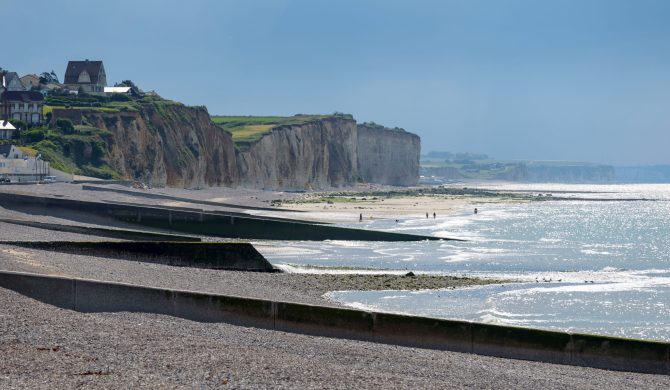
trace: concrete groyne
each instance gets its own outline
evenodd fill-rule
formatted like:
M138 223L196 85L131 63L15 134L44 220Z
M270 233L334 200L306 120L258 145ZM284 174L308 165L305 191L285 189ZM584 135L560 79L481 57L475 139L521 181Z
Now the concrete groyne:
M455 351L510 358L615 370L670 375L670 343L635 340L612 337L550 331L384 313L237 297L96 281L4 271L0 271L0 286L52 305L81 312L105 312L128 311L164 314L204 322L219 322L321 336L344 338L415 347Z
M152 199L170 200L188 203L237 209L266 211L277 212L289 212L300 213L303 211L297 210L289 210L276 208L252 206L245 206L237 204L211 201L188 198L154 193L114 188L109 188L87 185L82 185L82 190L88 191L111 192L145 198Z
M199 235L234 238L281 240L314 240L404 241L438 240L443 238L368 230L352 229L285 219L257 217L240 213L209 212L203 211L157 207L124 203L106 203L8 193L0 193L0 206L32 214L48 215L70 219L78 218L85 222L92 216L102 217L108 220L115 220L167 231Z
M227 270L262 272L274 272L278 271L249 243L182 242L84 242L62 241L0 241L0 244L18 246L26 248L103 257L164 264L172 266Z
M143 241L173 241L196 242L203 241L198 237L194 237L147 232L135 230L121 229L115 229L101 228L86 226L69 225L31 221L15 219L0 218L0 222L23 226L62 232L73 233L126 240Z

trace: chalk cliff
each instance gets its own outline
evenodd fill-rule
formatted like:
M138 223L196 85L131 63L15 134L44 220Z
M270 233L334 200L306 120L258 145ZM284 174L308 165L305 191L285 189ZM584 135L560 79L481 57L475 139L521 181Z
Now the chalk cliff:
M80 130L88 126L104 130L106 154L101 158L122 178L144 182L156 187L165 186L190 188L208 186L219 186L276 189L322 189L344 186L362 182L398 185L415 185L418 181L420 138L401 129L389 129L376 125L359 125L350 115L315 116L312 121L310 116L299 116L300 120L292 123L271 127L256 140L236 149L231 133L213 123L205 108L188 106L165 100L147 101L141 100L116 110L108 109L52 109L51 124L61 119L69 119Z
M190 188L208 186L232 186L238 183L234 147L231 135L212 123L205 108L188 107L172 102L161 102L157 104L141 104L139 109L115 112L95 110L75 110L57 109L53 111L52 122L60 118L70 119L75 125L86 125L109 131L106 161L122 177L147 183L153 186L166 186Z
M605 183L612 182L615 177L613 166L588 163L561 162L522 161L520 162L471 162L460 167L454 166L425 166L421 168L421 175L426 177L428 181L435 180L496 180L520 182L547 182L570 183Z
M275 189L315 189L341 186L354 183L357 178L357 132L356 123L352 118L335 116L322 119L318 119L304 124L280 126L274 128L246 149L237 153L238 174L241 186L245 187Z
M358 124L357 133L358 172L360 179L364 182L403 186L411 186L418 184L419 174L420 142L419 136L400 129L390 129L378 125L364 124Z

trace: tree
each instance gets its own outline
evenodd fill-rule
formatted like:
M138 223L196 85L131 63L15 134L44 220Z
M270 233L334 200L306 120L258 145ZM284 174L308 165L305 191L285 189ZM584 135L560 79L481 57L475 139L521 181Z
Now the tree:
M58 77L53 70L50 72L44 72L40 74L39 82L42 84L56 83L60 83Z
M114 84L117 87L130 87L131 89L131 94L135 96L139 96L140 92L139 86L138 88L135 83L130 80L124 80L119 83Z
M130 80L124 80L119 83L118 83L114 86L121 87L129 87L137 89L139 88L135 85L135 83Z

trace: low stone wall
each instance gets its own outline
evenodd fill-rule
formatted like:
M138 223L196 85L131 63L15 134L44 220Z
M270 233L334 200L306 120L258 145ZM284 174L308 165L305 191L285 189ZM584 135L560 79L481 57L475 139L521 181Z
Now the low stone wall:
M181 291L88 280L72 279L15 272L0 271L0 286L56 306L82 312L101 312L132 311L164 314L204 322L220 322L322 336L357 339L383 343L472 353L484 355L617 370L670 375L670 343L633 340L602 336L586 335L429 318L337 308Z
M169 208L143 206L130 204L94 202L34 196L21 194L0 193L0 206L25 212L56 216L71 219L74 214L88 214L110 218L137 225L190 234L234 238L281 240L316 240L402 241L440 240L438 237L354 229L275 218L256 217L240 213L208 212Z
M88 242L54 241L45 242L35 241L5 241L0 244L18 246L26 248L112 258L156 263L174 266L213 269L264 272L277 272L271 264L249 243L178 242Z

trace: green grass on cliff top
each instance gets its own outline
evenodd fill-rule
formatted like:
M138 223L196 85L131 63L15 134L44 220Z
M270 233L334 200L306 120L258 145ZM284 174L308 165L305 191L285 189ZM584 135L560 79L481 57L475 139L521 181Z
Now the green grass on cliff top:
M238 148L244 149L248 148L251 144L256 142L264 135L270 133L272 129L281 126L285 126L300 125L314 121L334 117L341 116L352 117L349 115L343 114L321 115L307 115L299 114L297 115L288 117L276 116L211 116L212 121L226 130L232 133L233 140Z

